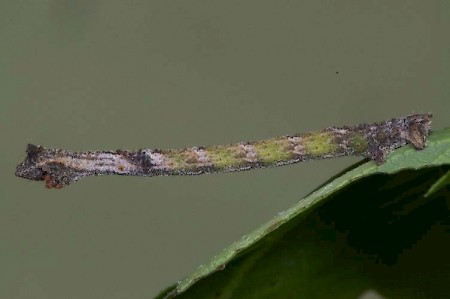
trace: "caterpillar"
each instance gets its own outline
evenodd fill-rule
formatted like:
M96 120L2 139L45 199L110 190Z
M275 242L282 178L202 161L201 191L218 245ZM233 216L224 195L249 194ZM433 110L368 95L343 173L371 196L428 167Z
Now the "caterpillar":
M205 147L200 146L181 149L152 149L74 152L60 149L53 149L31 144L27 146L25 160L16 167L16 176L29 180L44 181L47 188L59 189L76 181L83 177L102 175L163 176L174 175L197 175L207 173L221 173L284 165L311 160L354 155L361 156L374 160L378 165L383 164L391 151L408 143L413 145L415 149L420 150L426 146L429 132L432 114L426 113L406 116L371 124L361 124L353 126L331 127L322 130L283 136L264 140Z

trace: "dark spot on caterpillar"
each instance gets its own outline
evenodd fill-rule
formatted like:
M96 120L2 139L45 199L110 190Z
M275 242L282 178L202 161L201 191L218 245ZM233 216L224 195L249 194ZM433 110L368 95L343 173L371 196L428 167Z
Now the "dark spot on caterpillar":
M116 150L116 153L120 155L131 163L138 167L141 167L144 172L149 172L151 169L153 165L150 157L145 150L132 151ZM153 152L157 152L161 150L153 150Z
M139 151L132 153L134 154L129 154L128 159L134 164L141 167L143 172L146 173L150 172L152 168L153 164L152 163L151 158L147 153L147 152L143 150L139 150Z
M36 162L38 158L40 153L44 150L43 147L34 145L32 144L28 144L27 147L26 152L27 156L27 160L31 162Z

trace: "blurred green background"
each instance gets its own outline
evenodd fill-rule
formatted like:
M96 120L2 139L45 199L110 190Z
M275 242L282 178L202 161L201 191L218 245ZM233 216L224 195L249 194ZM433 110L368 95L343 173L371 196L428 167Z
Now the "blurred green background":
M161 177L157 178L111 177L88 178L61 190L46 190L43 183L25 181L14 176L15 166L23 160L27 143L75 150L161 148L222 144L263 138L339 125L376 121L417 112L434 112L433 129L450 125L450 74L450 1L138 1L31 1L0 1L0 132L2 137L0 223L0 298L149 298L206 262L223 248L292 205L325 180L360 158L341 158L249 172L191 177Z

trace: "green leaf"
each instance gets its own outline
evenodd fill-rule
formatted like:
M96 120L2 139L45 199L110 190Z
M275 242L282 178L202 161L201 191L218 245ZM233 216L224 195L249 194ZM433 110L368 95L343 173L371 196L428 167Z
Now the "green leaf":
M373 161L361 164L326 183L296 204L256 230L233 244L175 286L161 293L158 298L355 298L371 289L387 298L447 298L450 288L450 237L450 192L448 186L442 183L442 177L447 178L450 168L450 128L431 133L427 149L418 152L409 145L394 151L383 165L377 166Z
M450 185L450 169L449 171L439 178L428 190L424 197L427 197L444 187Z

